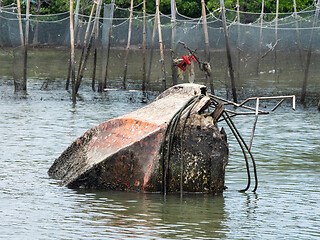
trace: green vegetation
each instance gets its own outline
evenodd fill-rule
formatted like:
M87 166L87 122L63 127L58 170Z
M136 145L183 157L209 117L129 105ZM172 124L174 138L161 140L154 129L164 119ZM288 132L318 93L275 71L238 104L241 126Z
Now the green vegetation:
M67 12L69 9L69 1L65 0L31 0L31 13L36 14L50 14L63 12ZM176 0L178 12L189 17L201 17L201 0ZM261 9L262 0L240 0L240 11L255 12L259 13ZM283 0L279 2L279 12L293 12L293 1ZM160 0L160 11L165 14L170 14L171 10L171 0ZM93 0L81 0L80 12L87 15L90 10ZM276 10L276 0L265 0L265 13L274 13ZM297 8L298 11L303 9L315 3L315 0L296 0ZM210 11L220 8L220 0L206 0L205 3ZM155 0L148 0L146 3L147 13L155 13ZM130 0L116 0L116 5L123 8L130 8ZM225 7L231 9L235 9L236 7L237 0L225 0ZM16 2L15 0L2 0L0 3L1 6L9 5ZM144 0L134 0L134 6L139 4ZM21 0L22 7L22 11L24 11L25 5L25 0ZM103 0L104 3L110 3L112 0ZM135 10L142 10L142 5L141 5Z

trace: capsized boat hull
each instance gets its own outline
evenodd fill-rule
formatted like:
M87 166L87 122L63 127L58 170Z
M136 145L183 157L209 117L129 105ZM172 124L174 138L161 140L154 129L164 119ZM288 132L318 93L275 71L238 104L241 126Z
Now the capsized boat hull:
M166 127L168 123L173 116L192 96L205 93L205 86L194 84L181 84L173 87L164 92L152 103L144 107L133 112L117 118L106 121L91 129L71 144L52 165L48 172L51 177L61 180L63 185L73 188L81 188L156 192L161 191L163 186L161 174L161 167L159 163L159 150ZM210 154L204 154L209 162L204 164L208 168L200 171L208 172L201 177L204 179L198 179L195 188L187 188L191 191L209 191L213 189L216 191L217 187L212 185L211 174L211 151L203 149L200 151L206 151ZM172 158L170 177L178 178L181 174L181 170L178 165L180 157ZM219 134L219 144L225 145L223 153L227 152L226 141L224 138L216 128ZM175 179L174 184L168 185L169 191L180 191ZM226 163L225 157L222 165L223 175L223 181L218 188L222 191L224 180L224 170ZM184 173L185 179L189 176L190 180L186 182L186 187L192 181L188 173ZM201 127L194 126L189 129L196 129L201 132ZM204 145L197 143L200 148L195 150L196 153ZM174 156L179 156L178 152L173 152ZM204 184L199 184L199 182L207 182ZM195 161L189 157L189 161ZM211 131L213 124L209 130ZM209 181L207 175L210 177Z

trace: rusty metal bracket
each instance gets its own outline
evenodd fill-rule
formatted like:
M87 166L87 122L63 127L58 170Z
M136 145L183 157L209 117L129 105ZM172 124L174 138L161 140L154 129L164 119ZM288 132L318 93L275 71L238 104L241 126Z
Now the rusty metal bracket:
M295 110L295 95L283 96L257 97L248 98L240 104L222 98L214 95L209 95L212 101L212 105L215 109L212 114L216 116L216 121L225 121L229 127L231 131L235 137L243 153L245 159L247 171L248 179L247 187L239 191L244 192L248 190L250 186L250 173L248 161L246 151L248 152L251 158L253 166L255 179L255 186L252 192L255 192L258 185L258 181L255 161L251 151L252 144L257 123L259 114L269 114L269 111L264 111L259 109L260 101L265 100L281 99L270 111L274 111L287 99L292 99L292 109ZM255 115L254 123L252 128L249 146L246 143L242 137L231 119L233 117L239 115ZM243 111L241 112L224 108L224 107L228 105L234 106L237 110L237 108L241 108L250 111ZM255 101L256 105L255 108L246 105L244 105L250 101ZM222 115L223 119L218 120ZM230 117L228 113L232 114Z

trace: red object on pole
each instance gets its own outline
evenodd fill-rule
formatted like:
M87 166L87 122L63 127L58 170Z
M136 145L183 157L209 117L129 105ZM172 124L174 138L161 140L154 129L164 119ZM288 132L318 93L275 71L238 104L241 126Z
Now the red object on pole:
M182 57L183 60L182 61L178 66L181 70L186 71L184 70L187 70L182 67L186 64L189 65L191 64L191 60L194 60L196 64L197 62L194 56L190 56L186 57L184 54Z

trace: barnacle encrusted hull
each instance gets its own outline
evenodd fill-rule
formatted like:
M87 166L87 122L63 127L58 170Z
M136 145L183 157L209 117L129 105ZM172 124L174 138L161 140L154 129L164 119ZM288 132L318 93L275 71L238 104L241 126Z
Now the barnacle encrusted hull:
M176 112L189 101L191 97L201 94L206 94L206 86L194 84L183 84L172 87L159 96L154 102L133 112L117 118L109 120L89 130L69 146L53 164L47 173L52 177L61 180L62 184L72 188L82 188L116 190L155 192L164 191L164 185L167 192L177 192L181 190L188 192L204 192L221 193L224 188L224 178L228 155L227 140L224 131L220 131L211 116L202 115L195 111L184 124L183 116L177 127L172 150L164 149L171 156L169 161L162 162L159 152L167 125ZM202 109L209 99L198 103L197 109ZM185 133L181 138L182 127ZM163 177L166 169L165 178Z

